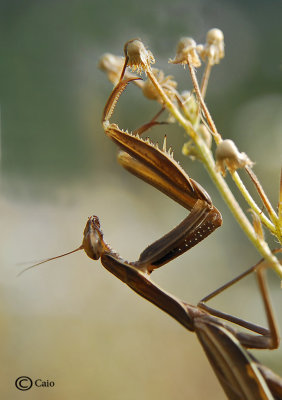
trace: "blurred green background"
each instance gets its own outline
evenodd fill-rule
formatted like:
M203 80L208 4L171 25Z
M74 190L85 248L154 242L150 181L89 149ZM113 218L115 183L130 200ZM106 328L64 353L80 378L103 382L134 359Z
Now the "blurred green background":
M1 381L0 392L4 399L103 399L221 399L225 398L195 337L166 315L136 295L105 270L81 253L45 265L17 277L17 273L31 263L73 249L80 244L85 223L89 215L99 215L106 238L125 258L135 260L144 247L165 233L185 217L186 211L152 188L123 171L116 163L116 148L104 134L100 123L103 107L113 86L97 67L100 56L107 51L121 56L124 42L139 36L154 53L157 66L174 75L181 89L191 89L188 72L166 63L173 56L178 39L183 36L193 36L197 42L203 43L207 30L216 26L224 31L227 57L212 72L207 98L207 102L219 130L225 138L233 138L240 149L256 162L255 170L276 208L278 198L281 158L282 105L281 34L282 2L277 0L249 1L132 1L16 0L1 0L0 5L1 80L0 93L1 121L0 213L1 217ZM223 215L224 226L189 253L154 273L153 278L167 290L193 304L217 287L258 261L259 256L237 226L201 165L181 155L181 146L187 138L179 127L171 125L150 132L152 139L161 140L165 132L175 151L175 157L190 175L204 186ZM263 309L254 281L251 277L214 301L213 306L265 325ZM123 128L135 128L150 119L158 109L158 105L144 99L136 87L130 87L122 97L113 119ZM33 388L24 394L15 388L14 381L21 374L56 382L54 388ZM256 357L282 375L281 351L255 351ZM279 279L270 273L271 291L281 327L281 292ZM249 207L242 201L244 211Z

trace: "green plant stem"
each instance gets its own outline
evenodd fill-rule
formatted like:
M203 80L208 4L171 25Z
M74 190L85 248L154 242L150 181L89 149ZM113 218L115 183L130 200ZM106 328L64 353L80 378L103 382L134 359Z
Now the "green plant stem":
M255 212L261 220L269 229L276 236L276 228L272 222L264 215L254 201L241 180L239 176L236 172L234 173L230 172L234 181L249 205ZM215 141L217 145L221 142L221 137L218 132L215 125L214 121L212 119L208 109L205 103L201 92L198 83L194 69L191 63L191 59L188 55L188 64L192 81L200 104L203 110L206 117L208 123L214 135Z
M205 143L198 143L201 142L197 139L195 142L199 151L201 155L205 166L223 198L241 227L249 239L262 256L268 261L271 266L282 279L282 269L281 265L278 260L273 254L267 243L265 241L258 237L253 227L242 210L231 191L223 177L217 172L216 173L215 164L210 150L206 147Z
M259 238L256 234L251 224L237 202L231 191L222 176L215 170L215 163L211 152L204 143L201 138L199 138L190 122L186 120L164 92L150 69L147 69L147 74L162 99L165 106L171 113L194 141L202 158L204 164L219 191L229 207L234 216L245 233L250 240L259 252L269 263L282 279L282 268L277 258L272 253L267 243Z
M270 219L270 220L273 224L275 228L275 232L271 231L278 239L281 244L282 242L282 234L281 230L282 226L281 222L279 221L279 217L276 213L271 204L263 188L258 179L253 171L250 166L246 166L245 169L254 184L261 199L269 215ZM263 223L263 218L265 217L261 210L259 210L258 216L261 220Z
M247 190L240 177L236 171L234 172L229 171L231 176L233 180L236 184L246 201L253 210L260 218L263 224L274 234L276 234L276 230L274 225L261 211L261 210L254 201Z

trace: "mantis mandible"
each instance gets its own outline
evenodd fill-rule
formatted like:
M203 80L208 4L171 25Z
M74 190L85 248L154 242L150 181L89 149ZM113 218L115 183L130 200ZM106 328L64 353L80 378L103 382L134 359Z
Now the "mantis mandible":
M279 344L279 336L272 309L264 274L265 265L263 260L238 277L203 299L197 306L191 305L166 292L149 278L152 272L185 252L202 240L222 224L221 214L212 203L209 195L197 182L190 178L174 159L171 150L166 150L166 138L162 150L148 139L143 139L139 136L147 129L157 123L154 119L133 133L121 130L117 125L109 122L118 99L128 83L136 78L121 80L113 90L105 107L102 121L105 132L118 146L122 150L118 157L122 166L135 175L160 190L190 211L189 215L176 227L144 250L137 261L131 262L125 260L108 245L104 239L98 216L93 216L88 219L84 232L82 245L73 251L42 261L46 262L83 249L92 260L100 259L103 266L137 293L170 315L191 332L195 332L228 398L252 400L265 399L282 399L282 379L253 358L246 348L275 349ZM205 302L241 279L253 271L257 273L258 282L266 312L269 330L208 307ZM226 323L224 319L255 332L255 334L240 332Z

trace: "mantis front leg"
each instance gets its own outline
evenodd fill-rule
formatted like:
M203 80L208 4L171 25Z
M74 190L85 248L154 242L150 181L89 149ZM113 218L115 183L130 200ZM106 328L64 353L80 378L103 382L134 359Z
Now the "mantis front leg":
M209 195L197 182L190 178L177 162L174 160L172 151L166 148L166 137L162 148L160 148L148 139L143 139L138 135L122 130L115 124L110 123L109 119L112 114L118 98L127 85L133 79L129 79L120 82L113 91L106 105L103 115L103 125L105 132L118 146L122 150L119 154L118 159L123 167L136 176L155 187L189 210L190 214L179 225L166 235L144 250L139 259L135 264L139 268L148 269L149 272L163 265L186 251L204 239L218 227L222 224L221 214L213 205ZM143 127L140 131L144 132ZM150 123L145 126L151 126Z
M180 255L208 236L212 232L222 224L221 213L214 207L208 194L198 183L191 179L174 159L171 151L166 149L166 137L162 150L148 139L144 140L138 135L121 130L116 124L111 124L109 120L114 110L117 100L131 79L126 79L117 85L110 96L103 113L103 125L105 132L122 150L119 154L118 159L122 166L135 175L160 190L186 208L192 212L177 226L171 231L145 249L141 254L138 261L131 264L136 267L149 273ZM249 343L249 335L242 334L242 341L246 340L246 345L250 347L277 348L279 343L278 330L275 323L265 282L261 268L253 267L252 271L257 270L259 286L266 310L270 331L235 317L213 310L201 302L199 306L212 314L252 330L263 336L251 337ZM156 122L154 117L154 121L143 126L150 127ZM138 131L144 132L144 127ZM238 277L234 282L242 278Z

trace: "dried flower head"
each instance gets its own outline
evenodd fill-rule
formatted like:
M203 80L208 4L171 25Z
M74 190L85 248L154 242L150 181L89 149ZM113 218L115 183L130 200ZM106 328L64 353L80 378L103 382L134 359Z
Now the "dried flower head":
M239 168L243 168L248 165L252 167L253 163L248 157L245 153L240 153L234 142L229 139L227 139L220 142L216 150L215 156L216 158L216 167L222 174L224 177L226 174L225 168L226 166L232 173Z
M127 63L128 66L132 68L132 72L133 71L137 70L138 73L142 72L143 69L145 72L150 68L150 64L156 63L154 57L150 50L147 50L141 40L137 39L134 39L127 42L124 47L124 51Z
M204 45L198 45L197 48L199 54L203 61L209 60L208 61L211 65L218 64L220 61L224 56L224 36L222 31L216 28L212 28L214 29L209 30L206 37L206 44Z
M192 66L196 67L200 67L201 66L201 62L198 55L197 51L197 47L196 43L192 38L188 37L184 37L182 38L181 38L179 42L178 42L176 55L174 59L170 59L169 62L175 64L181 64L183 65L188 64L189 61L191 62ZM189 60L188 59L189 56Z
M165 93L172 101L175 96L176 89L177 85L177 82L173 80L173 77L169 75L165 76L164 72L161 70L154 68L153 67L152 72L155 77ZM152 100L156 100L162 102L160 96L155 87L150 79L147 79L144 83L142 90L145 97Z
M124 63L124 57L118 56L116 56L110 53L105 53L100 59L98 65L99 68L107 74L109 80L115 85L118 83Z

